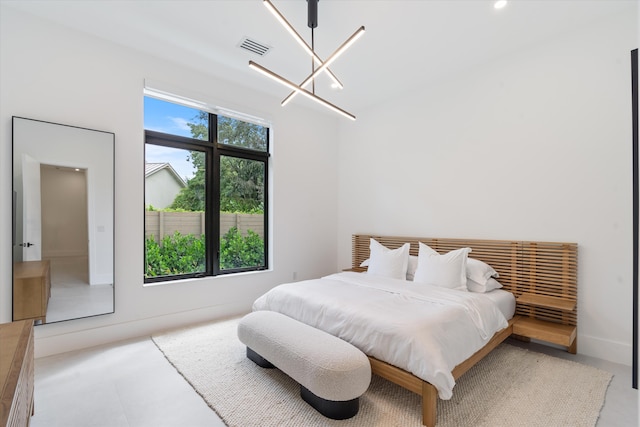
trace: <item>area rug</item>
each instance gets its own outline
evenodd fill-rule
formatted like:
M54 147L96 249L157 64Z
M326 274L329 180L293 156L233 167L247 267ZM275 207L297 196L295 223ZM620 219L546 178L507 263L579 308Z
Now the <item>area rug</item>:
M395 427L421 426L421 400L418 396L376 376L372 380L370 387L360 399L360 412L349 420L336 421L323 417L300 398L298 384L277 369L262 369L246 358L246 348L238 339L236 334L238 318L153 335L152 339L168 360L229 427L334 426L344 427L363 426ZM438 400L437 427L484 426L489 427L506 426L546 427L551 426L595 426L603 404L606 391L612 375L599 369L531 351L503 343L458 380L451 401Z

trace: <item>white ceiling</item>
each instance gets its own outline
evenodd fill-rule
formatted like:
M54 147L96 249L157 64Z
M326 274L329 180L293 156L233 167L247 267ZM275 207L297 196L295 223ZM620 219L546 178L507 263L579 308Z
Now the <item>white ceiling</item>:
M318 95L357 115L359 109L382 102L391 97L481 63L507 55L580 26L586 26L621 13L637 13L637 0L513 0L502 10L493 9L494 0L320 0L318 6L318 26L315 31L315 47L320 57L326 58L360 26L365 25L366 34L330 67L346 87L342 90L330 89L328 78L321 76L315 86ZM286 88L248 68L248 61L253 60L288 79L300 83L311 71L310 59L263 5L261 0L159 1L146 0L56 1L2 1L2 7L12 7L109 40L284 98L289 92ZM285 17L310 44L310 30L307 26L307 2L303 0L271 0ZM273 47L267 55L259 57L237 47L241 39L246 36Z

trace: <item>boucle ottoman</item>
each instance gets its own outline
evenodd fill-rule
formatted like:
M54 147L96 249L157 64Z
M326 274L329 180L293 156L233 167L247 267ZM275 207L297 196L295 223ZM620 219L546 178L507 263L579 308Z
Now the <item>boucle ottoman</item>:
M247 357L263 368L277 367L301 385L301 397L322 415L334 419L346 419L355 416L359 409L359 398L368 388L371 378L371 368L367 356L355 347L341 339L279 313L270 311L255 311L242 318L238 326L238 336L241 342L247 346Z

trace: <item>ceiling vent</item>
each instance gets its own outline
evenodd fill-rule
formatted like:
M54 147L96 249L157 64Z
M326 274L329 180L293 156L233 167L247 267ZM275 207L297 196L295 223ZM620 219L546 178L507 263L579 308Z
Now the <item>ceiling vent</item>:
M255 54L259 56L264 56L270 51L271 47L257 41L253 40L248 37L244 37L237 46L249 52Z

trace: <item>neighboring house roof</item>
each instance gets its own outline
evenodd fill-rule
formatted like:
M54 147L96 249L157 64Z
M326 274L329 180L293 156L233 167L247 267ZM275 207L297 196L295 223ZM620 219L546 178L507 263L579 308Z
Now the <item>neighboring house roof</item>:
M186 187L187 185L185 181L181 178L170 164L171 163L145 163L145 179L152 175L160 171L161 170L165 169L173 175L175 179L179 182L182 187Z

